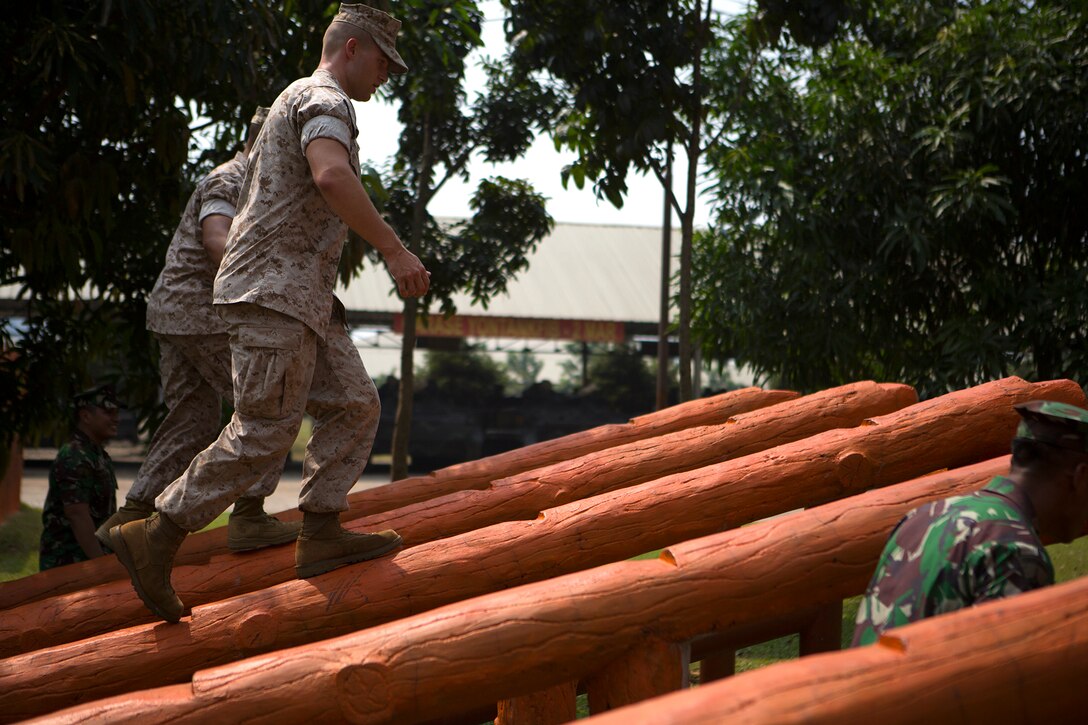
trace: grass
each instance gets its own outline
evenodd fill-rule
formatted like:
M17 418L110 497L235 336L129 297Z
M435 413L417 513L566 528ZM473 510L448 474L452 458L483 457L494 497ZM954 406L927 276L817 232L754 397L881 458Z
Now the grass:
M39 562L38 548L42 529L41 510L22 504L20 510L12 515L0 525L0 582L14 580L37 572Z
M41 510L21 503L20 510L0 525L0 582L10 581L37 573L39 569L39 543L42 531ZM204 529L215 528L226 524L230 511L225 511Z

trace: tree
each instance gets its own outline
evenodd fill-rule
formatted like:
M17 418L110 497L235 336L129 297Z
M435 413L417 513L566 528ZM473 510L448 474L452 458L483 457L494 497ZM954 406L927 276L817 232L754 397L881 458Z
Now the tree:
M580 189L587 179L593 181L597 194L621 208L629 170L653 173L663 185L668 202L676 211L682 224L678 296L680 353L681 399L692 398L690 321L691 253L699 165L705 148L703 96L703 55L716 42L711 0L678 0L617 3L600 0L502 0L509 13L505 34L511 44L510 65L518 72L555 86L571 104L560 114L552 135L557 146L573 150L578 158L563 171L563 181L573 180ZM686 194L682 201L673 194L669 167L673 145L682 147L687 163Z
M1066 3L1017 0L915 3L887 0L871 3L868 15L845 24L840 38L815 51L785 42L776 56L762 55L745 102L736 107L728 147L714 151L709 160L716 172L717 224L695 244L695 323L707 355L722 360L732 356L794 388L813 389L861 378L901 380L929 395L1011 373L1037 378L1076 377L1088 362L1088 286L1088 212L1081 203L1088 186L1088 15ZM734 104L736 96L726 91L716 102Z
M463 344L457 351L427 351L420 377L426 386L445 397L464 405L476 405L500 396L509 379L500 365L479 348Z
M563 392L595 395L614 410L630 415L653 410L655 397L654 373L636 346L624 344L594 344L570 343L565 348L572 356L583 356L582 362L577 362L573 359L565 361L560 365L563 372L558 388Z
M406 476L412 413L413 367L417 316L437 301L444 313L454 312L453 293L467 290L475 303L486 305L493 295L505 292L507 280L527 266L527 256L553 225L543 200L527 182L500 178L482 180L470 201L473 214L465 223L450 227L438 224L427 212L428 204L448 179L457 176L467 178L467 165L476 152L489 161L513 160L523 154L533 139L533 129L547 118L550 94L523 82L496 63L489 66L488 90L468 104L464 88L465 61L471 51L480 46L480 12L474 0L411 0L398 5L397 14L404 22L400 44L411 72L391 79L390 88L404 127L387 186L386 210L399 230L406 231L406 245L423 260L432 275L430 292L421 301L405 300L400 389L393 435L391 477L395 480Z
M144 332L145 298L157 276L168 243L193 182L237 146L254 107L268 104L288 82L311 71L319 54L321 34L337 4L323 0L247 3L201 0L179 3L130 0L125 2L71 3L48 0L10 6L0 36L6 51L0 65L5 91L0 113L0 284L18 284L26 303L25 322L0 326L0 348L8 351L0 361L0 436L55 434L68 417L67 400L93 376L119 379L126 402L147 417L157 406L158 382L152 339ZM198 134L205 149L189 159Z
M517 352L508 352L505 361L505 365L508 381L506 392L510 395L515 395L519 394L536 383L539 376L545 365L536 355L527 349Z

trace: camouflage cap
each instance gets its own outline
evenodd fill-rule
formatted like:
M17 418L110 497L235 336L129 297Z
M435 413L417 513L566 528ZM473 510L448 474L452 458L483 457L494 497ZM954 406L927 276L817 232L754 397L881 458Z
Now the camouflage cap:
M250 121L250 124L259 126L264 124L269 114L270 108L266 107L258 107Z
M1025 403L1014 406L1022 419L1017 430L1016 438L1032 440L1083 453L1088 453L1088 410L1061 402L1044 400Z
M405 74L408 69L395 47L396 38L402 23L389 14L366 5L341 3L340 10L332 21L351 24L368 32L375 42L388 58L390 73Z
M82 391L73 397L73 405L77 410L84 407L97 407L109 410L113 410L123 407L117 397L113 386L106 384Z

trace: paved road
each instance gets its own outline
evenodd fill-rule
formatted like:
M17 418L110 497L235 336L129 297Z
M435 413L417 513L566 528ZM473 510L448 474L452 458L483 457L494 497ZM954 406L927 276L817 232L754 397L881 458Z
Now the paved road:
M48 449L31 449L26 452L21 491L21 502L39 509L43 507L47 491L49 466L56 451ZM296 508L301 485L301 465L293 464L287 468L275 493L266 500L266 511L273 513ZM115 471L118 481L118 505L122 504L138 470L139 457L124 449L109 450L115 462ZM388 471L383 470L375 473L365 473L352 489L353 492L386 484L390 481Z

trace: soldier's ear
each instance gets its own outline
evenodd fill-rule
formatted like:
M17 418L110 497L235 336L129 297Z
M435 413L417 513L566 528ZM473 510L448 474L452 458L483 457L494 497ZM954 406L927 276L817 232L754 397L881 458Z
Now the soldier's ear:
M1080 507L1082 507L1088 515L1088 459L1084 459L1074 467L1072 478L1070 483L1072 487L1071 493Z

